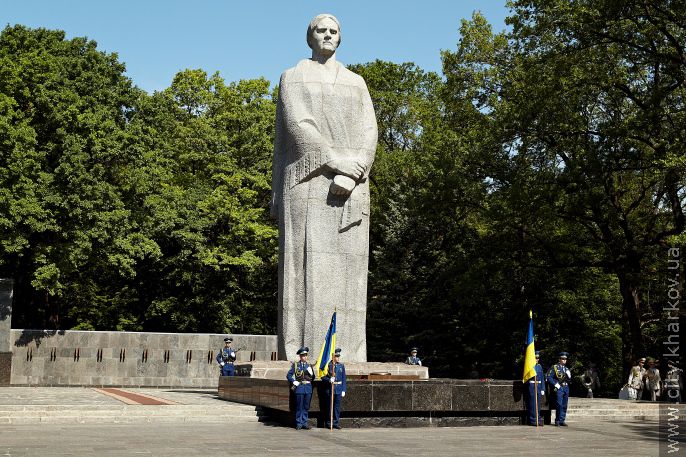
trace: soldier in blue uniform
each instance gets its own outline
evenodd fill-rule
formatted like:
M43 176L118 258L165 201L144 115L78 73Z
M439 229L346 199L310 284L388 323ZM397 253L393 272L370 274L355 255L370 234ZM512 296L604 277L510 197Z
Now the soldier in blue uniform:
M340 406L342 397L345 397L347 388L345 366L340 361L341 349L337 348L334 353L334 358L329 364L327 375L322 377L322 381L329 384L326 389L326 405L328 406L326 418L326 427L330 429L331 423L330 421L331 417L331 388L333 387L334 391L333 400L333 429L341 429L340 424Z
M220 368L220 376L234 376L234 363L236 359L236 353L231 346L233 339L229 337L224 339L225 346L217 354L216 359L219 364Z
M296 352L299 357L299 361L292 363L291 367L287 375L287 379L292 385L291 389L295 392L295 408L296 430L311 428L308 423L310 403L312 395L312 385L311 383L314 379L314 372L307 360L309 349L308 347L302 347Z
M412 365L416 365L421 366L422 364L421 360L417 357L417 348L413 347L410 352L410 356L408 356L405 362L407 364Z
M556 411L555 426L566 426L565 420L569 395L569 384L571 381L571 371L566 367L567 359L569 355L567 352L560 352L558 363L549 369L547 376L547 381L554 389L556 401Z
M539 363L540 353L539 351L535 351L536 362L534 368L536 375L527 381L527 393L526 397L529 416L529 424L535 426L544 426L543 419L540 413L541 405L544 399L545 391L545 376L542 368Z

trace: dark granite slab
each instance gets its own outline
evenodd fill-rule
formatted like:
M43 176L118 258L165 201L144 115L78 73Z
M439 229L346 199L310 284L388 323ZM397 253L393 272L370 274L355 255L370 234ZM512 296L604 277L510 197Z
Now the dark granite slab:
M520 423L526 414L521 381L487 381L446 379L430 379L428 380L401 381L349 380L346 396L342 401L342 419L347 426L355 427L386 426L412 427L417 426L449 426L512 423ZM294 409L294 396L287 381L241 377L221 377L219 383L219 398L263 407L270 417L285 423L291 423ZM321 411L326 411L329 400L325 393L326 384L314 381L310 415L314 423L322 423ZM547 409L543 416L549 416Z

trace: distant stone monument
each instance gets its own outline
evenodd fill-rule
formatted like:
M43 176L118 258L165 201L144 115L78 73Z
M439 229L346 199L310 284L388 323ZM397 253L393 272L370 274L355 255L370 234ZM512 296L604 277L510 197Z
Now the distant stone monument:
M366 303L368 264L369 198L369 172L374 159L377 140L377 126L372 102L364 80L336 61L336 50L341 42L340 23L333 15L321 14L312 19L307 30L307 42L312 50L312 57L301 61L281 76L276 118L272 191L272 216L279 220L279 279L278 350L280 359L293 358L299 346L308 346L316 353L322 343L333 311L337 310L337 342L346 355L346 361L366 362Z

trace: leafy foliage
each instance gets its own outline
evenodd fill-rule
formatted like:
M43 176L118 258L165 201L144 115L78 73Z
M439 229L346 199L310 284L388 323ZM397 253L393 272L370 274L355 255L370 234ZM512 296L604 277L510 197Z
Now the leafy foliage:
M349 66L367 81L379 123L379 145L372 173L372 204L368 314L369 359L402 361L409 346L416 346L434 376L518 378L529 308L534 310L537 345L549 365L559 350L571 351L574 372L595 361L607 392L617 391L631 357L660 353L670 276L665 248L684 244L684 226L686 26L684 1L517 0L510 3L509 30L496 33L480 13L462 22L457 49L442 52L443 75L427 72L413 64L377 61ZM15 278L14 326L161 331L273 333L276 326L277 232L268 215L275 95L265 79L228 83L198 68L179 71L167 89L149 95L132 85L116 55L98 51L95 42L80 38L66 40L63 32L14 26L0 33L0 275Z

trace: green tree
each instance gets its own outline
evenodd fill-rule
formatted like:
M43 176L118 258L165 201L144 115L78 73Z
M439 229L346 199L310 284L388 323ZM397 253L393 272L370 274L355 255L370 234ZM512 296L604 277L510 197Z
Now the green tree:
M103 274L111 277L130 276L136 259L156 250L154 242L134 232L121 191L124 170L138 159L124 154L127 116L139 92L123 74L124 68L115 55L97 51L95 42L80 38L65 41L63 32L7 26L0 36L0 92L2 141L0 145L0 274L15 278L18 307L14 308L15 325L27 322L46 326L48 316L53 326L59 325L59 304L68 309L70 302L60 299L81 288L72 286L90 275Z
M503 203L498 209L516 224L524 237L544 255L552 269L598 268L614 275L622 302L622 337L625 364L646 349L645 333L659 316L659 307L649 308L642 293L660 263L664 247L683 238L684 172L684 77L685 7L679 2L550 1L512 2L511 32L493 36L482 18L477 17L467 25L479 39L465 40L461 52L445 54L446 75L458 94L474 80L481 82L468 98L478 111L493 119L493 142L484 155L491 164L487 173Z

